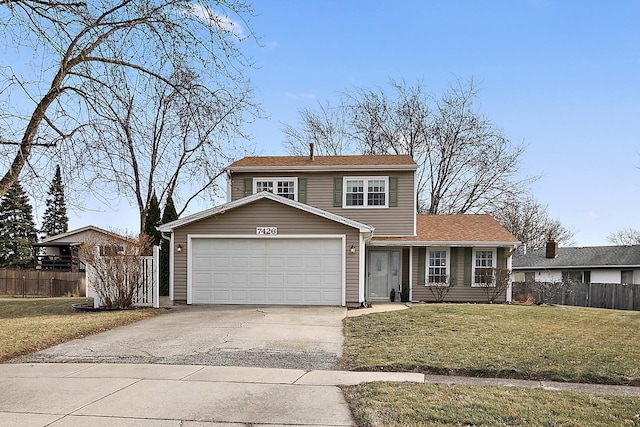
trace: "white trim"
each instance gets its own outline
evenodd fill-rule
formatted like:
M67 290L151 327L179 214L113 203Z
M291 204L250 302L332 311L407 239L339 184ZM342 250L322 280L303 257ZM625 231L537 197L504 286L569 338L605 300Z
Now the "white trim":
M492 266L487 268L493 268L493 269L497 268L497 248L474 247L472 251L472 260L471 283L471 287L486 287L482 284L477 284L475 281L476 257L477 251L483 251L492 252ZM495 283L492 285L495 286Z
M412 275L413 269L413 247L409 247L409 258L408 262L409 274L408 280L409 290L409 302L413 302L413 294L412 296L413 290L413 273Z
M162 225L156 228L162 232L173 232L174 229L196 221L216 215L223 214L229 210L246 205L261 199L267 199L301 210L359 230L360 232L373 233L374 227L368 225L318 208L283 197L267 192L261 192L218 206L209 209Z
M359 260L358 264L359 272L359 303L364 302L366 299L365 293L366 275L365 267L366 249L366 245L363 237L363 233L359 233L359 241L358 254Z
M186 271L187 279L187 304L193 304L193 288L191 271L192 269L192 241L195 239L336 239L340 239L342 244L342 251L341 255L342 259L342 278L341 276L342 286L341 305L345 307L346 303L346 234L323 234L303 235L299 234L281 235L229 234L187 234L187 267Z
M262 181L271 181L274 185L271 192L274 194L279 195L276 190L277 184L279 182L293 182L294 186L293 190L294 198L293 200L298 201L298 177L291 177L254 177L252 183L252 193L258 193L257 188L257 182Z
M160 271L159 267L160 265L160 246L154 244L153 249L153 284L154 282L153 291L153 308L159 308L160 304L159 303Z
M344 209L389 209L389 176L343 176L342 207ZM371 180L383 180L385 183L385 205L368 205L368 182ZM363 205L347 205L346 201L347 191L347 182L359 180L363 181Z
M255 172L260 173L283 172L289 173L294 172L323 171L328 171L333 172L358 170L369 171L373 170L388 171L417 171L417 164L403 164L401 165L336 165L316 166L310 165L306 166L244 166L228 167L226 170L232 173L244 173Z
M428 247L472 247L485 248L508 247L516 247L516 243L512 242L489 242L469 241L465 242L457 241L424 241L402 240L394 241L388 240L382 241L378 241L374 238L369 241L369 246L405 246ZM384 236L375 236L379 238Z
M429 282L429 268L430 252L435 251L441 252L444 251L446 255L445 264L446 273L446 277L450 279L451 271L450 273L451 262L451 258L450 247L427 247L425 254L425 287L433 287L450 286L450 284L442 283L433 283Z

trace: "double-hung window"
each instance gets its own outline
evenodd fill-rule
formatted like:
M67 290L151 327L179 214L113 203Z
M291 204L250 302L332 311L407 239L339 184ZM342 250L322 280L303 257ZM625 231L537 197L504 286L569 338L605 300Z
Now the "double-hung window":
M448 278L449 274L447 258L447 250L428 250L427 271L427 277L426 286L448 286Z
M271 192L280 196L288 198L292 200L297 200L297 178L254 178L253 183L254 189L254 193L265 191Z
M474 286L495 286L495 252L492 250L475 250L474 271Z
M374 207L383 208L388 207L388 199L389 183L388 177L344 177L344 193L343 206L352 208L363 207Z

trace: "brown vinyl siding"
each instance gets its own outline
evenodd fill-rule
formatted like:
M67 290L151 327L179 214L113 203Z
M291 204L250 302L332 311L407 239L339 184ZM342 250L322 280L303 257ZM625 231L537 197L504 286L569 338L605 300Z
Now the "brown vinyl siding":
M487 302L486 295L482 287L473 287L469 284L464 284L465 254L465 247L453 247L450 251L457 251L457 266L455 275L457 279L455 283L452 283L448 295L444 298L444 302ZM412 247L413 262L412 281L412 301L417 302L421 301L434 302L438 299L432 293L429 286L418 284L418 247ZM502 266L506 266L506 259L498 259L497 264ZM506 295L502 295L496 302L506 302Z
M251 179L259 177L291 177L306 178L307 196L306 204L375 227L375 236L413 236L415 216L414 205L414 171L393 171L385 172L375 171L369 172L359 170L353 173L335 172L321 172L288 174L284 172L272 173L234 173L231 182L231 200L236 200L245 196L244 188L246 179ZM333 203L334 187L334 178L344 176L385 176L398 178L398 206L386 208L350 208L334 207Z
M256 236L256 227L278 227L278 236L289 235L321 235L325 234L340 235L346 235L346 273L346 303L358 304L359 295L358 291L359 277L358 254L351 254L348 250L352 244L357 248L359 244L359 230L267 199L263 199L234 209L228 212L187 224L174 231L174 246L181 245L185 250L174 253L174 300L179 303L186 303L187 297L187 235L239 235Z

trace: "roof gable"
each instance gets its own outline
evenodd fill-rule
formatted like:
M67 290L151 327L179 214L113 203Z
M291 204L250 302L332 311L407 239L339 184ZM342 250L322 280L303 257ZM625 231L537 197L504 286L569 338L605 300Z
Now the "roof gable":
M171 232L175 229L190 223L204 219L248 204L263 199L267 199L331 220L357 229L362 232L372 233L374 228L368 225L328 212L309 205L298 202L281 196L276 195L270 192L264 191L218 206L194 214L162 225L156 228L162 232Z
M87 232L93 232L117 238L119 239L126 240L126 237L119 235L116 233L106 230L100 228L92 225L88 225L77 229L71 230L67 232L52 236L42 239L41 243L49 243L56 242L62 240L66 242L70 240L69 238L75 235L81 235ZM79 239L76 243L82 243L85 241L83 239Z
M558 249L558 256L555 258L546 258L546 249L529 250L526 254L513 255L513 267L523 269L548 269L597 267L636 267L640 266L640 246L635 246L606 246L584 247L562 247Z

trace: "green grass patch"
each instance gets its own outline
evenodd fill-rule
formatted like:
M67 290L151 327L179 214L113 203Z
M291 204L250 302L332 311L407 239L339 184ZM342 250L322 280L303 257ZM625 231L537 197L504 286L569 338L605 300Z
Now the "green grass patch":
M400 383L369 383L342 388L357 425L364 427L391 426L609 426L615 425L640 426L640 399L636 398L520 388Z
M49 347L63 342L104 331L123 325L160 314L162 310L146 309L138 309L103 312L77 312L72 309L72 304L87 302L91 299L81 298L0 298L0 362Z
M477 304L428 304L414 305L411 309L349 318L345 319L345 344L342 361L345 369L369 371L410 371L437 374L449 374L596 383L640 385L640 312L568 307L517 306Z

